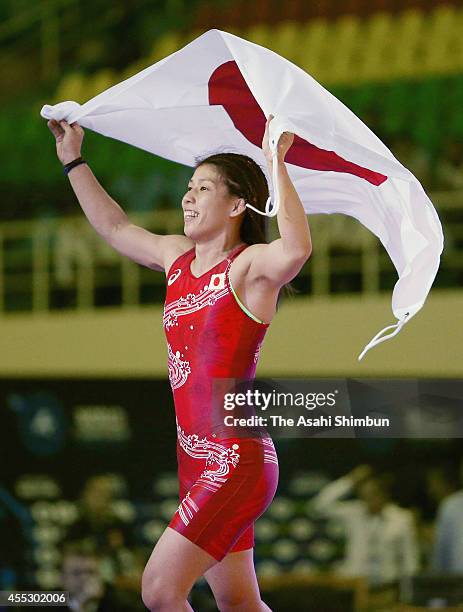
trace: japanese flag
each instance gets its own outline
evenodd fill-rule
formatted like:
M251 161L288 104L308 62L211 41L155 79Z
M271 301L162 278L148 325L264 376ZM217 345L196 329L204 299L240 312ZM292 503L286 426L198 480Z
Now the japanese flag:
M294 142L285 158L287 169L307 213L342 213L355 218L378 237L389 255L399 275L392 294L392 310L398 321L377 334L361 353L358 360L373 346L395 335L422 307L438 270L443 244L442 226L432 203L414 175L399 162L377 136L348 108L303 70L272 51L227 32L211 29L176 52L80 105L71 101L42 106L41 116L45 118L65 119L70 123L77 121L84 127L182 164L195 166L195 158L216 152L236 152L248 155L265 167L266 163L261 148L266 119L271 113L275 118L270 124L271 147L274 152L281 132L289 131L295 134ZM270 216L278 211L278 187L275 175L269 187L274 200L272 209L265 208ZM395 329L388 336L380 336L389 329Z

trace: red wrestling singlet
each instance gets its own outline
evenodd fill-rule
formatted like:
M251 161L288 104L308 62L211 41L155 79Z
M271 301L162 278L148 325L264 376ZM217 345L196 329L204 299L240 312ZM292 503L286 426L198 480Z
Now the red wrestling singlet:
M177 429L177 450L180 504L169 525L220 561L227 553L248 549L254 546L254 522L270 505L278 484L279 469L277 456L271 437L224 437L210 430L214 378L254 379L261 343L270 324L260 321L240 303L230 283L229 270L233 260L248 244L238 247L224 260L199 277L192 276L190 265L195 256L194 247L175 260L167 274L167 289L163 320L167 341L169 377L174 399Z

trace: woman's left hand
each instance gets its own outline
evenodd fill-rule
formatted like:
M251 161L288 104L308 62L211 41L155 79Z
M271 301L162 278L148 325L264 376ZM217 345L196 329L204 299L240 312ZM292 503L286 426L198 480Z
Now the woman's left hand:
M289 132L283 132L279 140L277 150L277 155L278 161L284 161L285 156L287 152L292 145L294 140L294 134ZM266 123L264 135L262 143L262 148L265 156L268 162L272 162L272 153L269 146L269 125L274 116L270 114Z

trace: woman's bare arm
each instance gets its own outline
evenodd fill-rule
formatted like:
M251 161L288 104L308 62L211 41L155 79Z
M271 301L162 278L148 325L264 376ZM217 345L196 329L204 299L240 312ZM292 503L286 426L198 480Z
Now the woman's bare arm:
M139 263L152 269L168 271L170 265L179 255L192 247L194 243L184 235L158 235L131 223L125 212L100 184L90 168L87 164L80 164L72 169L68 174L69 181L84 213L96 232L111 246L120 253ZM80 156L81 146L84 134L83 128L76 123L69 125L66 121L57 122L51 119L47 125L55 136L58 156L63 165Z
M257 279L270 287L279 288L293 279L298 273L311 254L312 250L311 236L307 216L302 203L288 173L284 160L286 153L294 141L293 133L283 132L278 144L277 157L274 161L269 146L269 125L274 116L270 115L267 121L262 145L265 156L267 158L270 176L273 174L273 164L277 164L277 171L280 196L280 202L277 219L280 237L267 244L253 245L248 254L252 259L248 274L248 283L255 283Z
M193 241L185 236L181 235L160 235L152 233L145 229L132 223L128 222L115 228L106 238L106 241L116 250L123 255L142 265L155 270L164 271L167 273L175 259L194 246Z
M85 215L98 234L112 247L121 254L142 265L155 270L167 272L171 262L177 258L180 254L192 248L194 243L184 235L159 235L151 232L130 222L128 216L112 197L102 187L87 164L81 164L70 171L68 175L71 185Z

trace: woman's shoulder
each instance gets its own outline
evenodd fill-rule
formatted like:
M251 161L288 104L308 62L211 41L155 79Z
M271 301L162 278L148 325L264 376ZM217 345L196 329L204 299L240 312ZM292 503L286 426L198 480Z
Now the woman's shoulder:
M246 281L253 259L268 245L265 243L257 243L248 245L237 253L233 258L229 273L233 286L237 288L241 286L242 283Z
M241 250L238 253L233 260L233 269L237 272L246 273L253 259L269 245L266 243L255 243L253 244L247 245Z
M260 243L246 244L245 242L244 249L240 250L234 260L248 261L250 262L257 254L261 252L267 247L268 247L268 243Z
M166 246L164 258L164 268L167 275L175 262L182 256L191 251L195 248L195 242L186 236L176 235L170 235L165 237L169 239L166 243Z

